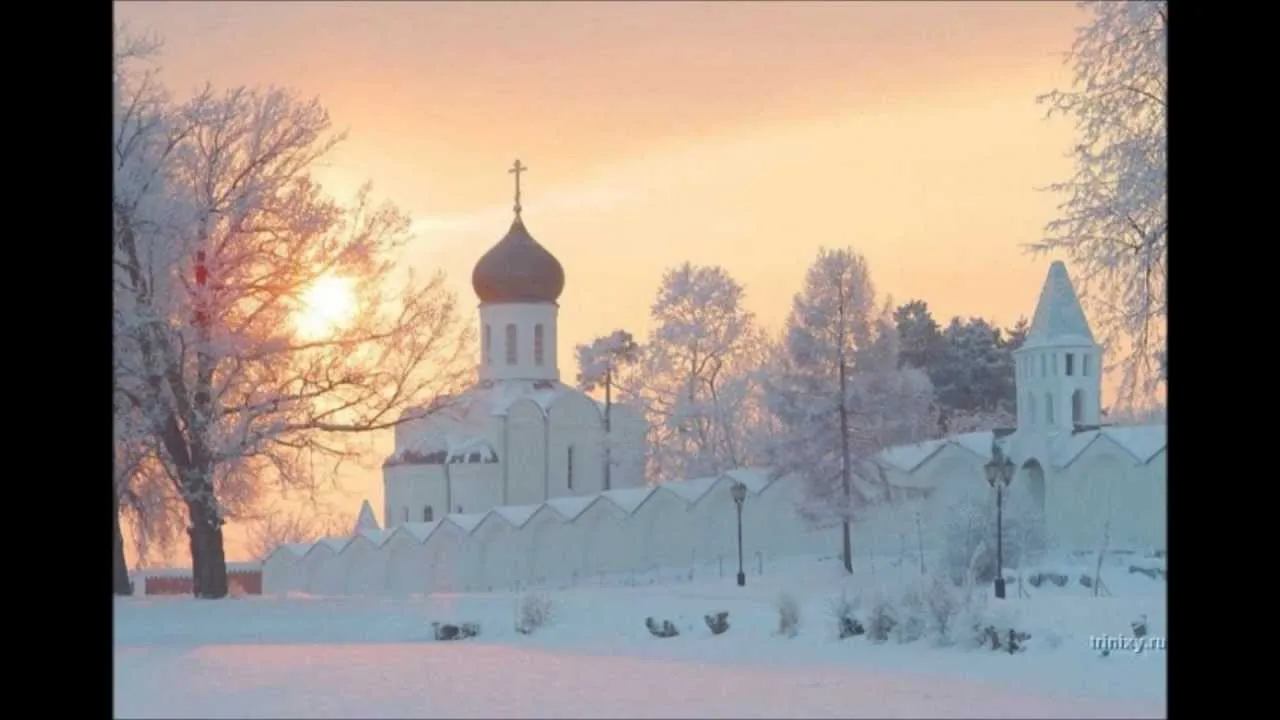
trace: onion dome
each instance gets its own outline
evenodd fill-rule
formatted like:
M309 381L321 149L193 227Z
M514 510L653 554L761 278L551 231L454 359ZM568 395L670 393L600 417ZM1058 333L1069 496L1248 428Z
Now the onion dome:
M511 172L516 175L515 218L506 235L479 259L473 271L472 282L476 295L483 303L554 303L563 291L565 280L563 268L558 260L529 234L521 218L519 173L527 169L517 161Z

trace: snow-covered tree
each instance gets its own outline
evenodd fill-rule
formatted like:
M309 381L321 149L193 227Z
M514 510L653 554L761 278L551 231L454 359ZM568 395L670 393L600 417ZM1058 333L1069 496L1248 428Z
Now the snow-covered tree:
M842 557L847 572L852 572L851 524L859 509L885 498L884 474L872 457L885 447L926 438L931 429L932 388L923 370L899 366L899 343L892 315L879 305L865 259L852 249L822 250L807 272L803 290L795 297L786 328L785 349L777 371L766 379L768 405L781 427L769 450L769 461L776 473L797 473L805 480L806 500L800 511L815 522L838 521L842 524Z
M1071 152L1076 171L1069 180L1051 185L1049 190L1066 196L1042 240L1031 245L1033 252L1064 253L1073 263L1103 343L1119 357L1122 398L1139 401L1156 389L1161 378L1167 316L1167 2L1138 1L1080 3L1091 12L1091 22L1080 29L1068 57L1075 73L1072 90L1056 90L1038 99L1049 107L1049 115L1065 115L1075 122L1078 138Z
M948 484L962 483L963 487L952 491L941 511L942 569L955 583L963 582L972 565L977 582L992 582L996 576L997 534L997 512L995 491L979 478L954 478ZM1007 567L1016 568L1024 567L1034 553L1042 548L1045 517L1042 510L1025 487L1015 486L1004 490L1003 509L1000 525L1003 560Z
M618 330L609 335L598 338L589 344L577 346L576 353L579 366L578 387L587 393L602 387L605 397L605 411L604 416L606 436L605 447L604 488L611 488L612 469L615 463L611 424L614 386L619 371L636 363L640 357L641 349L629 332Z
M326 197L309 173L336 143L325 108L280 89L205 90L180 105L167 100L151 74L131 72L130 57L117 58L113 152L115 171L113 206L115 388L120 405L143 420L125 426L130 441L150 443L155 460L186 508L196 596L218 598L228 593L222 527L238 502L267 483L311 485L313 458L354 458L362 449L348 441L352 434L386 428L415 417L402 409L421 406L465 377L471 332L458 318L455 299L439 274L422 284L408 276L399 292L393 288L396 255L408 236L408 219L394 207L375 205L366 186L349 206Z
M643 407L651 425L649 475L657 481L710 475L746 464L749 448L744 447L742 419L751 415L748 409L755 387L755 372L764 344L753 315L741 305L745 290L723 268L698 266L686 263L665 273L650 315L655 323L640 359L621 384L627 397Z

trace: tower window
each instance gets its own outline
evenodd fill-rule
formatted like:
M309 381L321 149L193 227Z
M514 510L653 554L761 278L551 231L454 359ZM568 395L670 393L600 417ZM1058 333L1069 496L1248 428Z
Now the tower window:
M544 326L541 324L536 324L534 328L534 361L537 366L542 366L544 363Z
M1047 377L1047 356L1041 354L1040 359L1040 377Z
M1052 375L1056 377L1058 374L1058 354L1055 353L1050 356L1050 363L1052 370Z
M1074 375L1074 354L1068 352L1065 356L1065 375L1069 377Z
M570 445L567 449L567 469L566 473L567 483L568 490L573 490L574 460L574 447Z
M1091 355L1087 354L1082 354L1082 376L1087 377L1091 376Z
M433 522L433 508L429 505L424 507L423 512L423 522Z
M1046 421L1048 425L1053 425L1055 421L1054 416L1054 406L1052 394L1046 394L1045 398L1046 404Z
M490 325L486 323L483 327L483 360L485 364L492 364L492 342Z
M1076 389L1072 396L1072 422L1077 425L1083 423L1083 407L1084 395L1082 390Z
M508 323L505 328L505 346L506 364L511 365L516 365L518 356L517 351L517 341L518 337L516 324Z
M1037 408L1035 396L1028 392L1026 399L1027 401L1027 409L1028 425L1035 425L1037 416Z

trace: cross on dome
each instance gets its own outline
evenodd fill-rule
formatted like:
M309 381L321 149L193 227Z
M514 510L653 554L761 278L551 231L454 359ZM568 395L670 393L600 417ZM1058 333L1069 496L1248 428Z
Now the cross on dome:
M515 176L515 197L514 210L516 217L520 216L522 209L521 203L520 174L528 170L527 166L523 166L517 157L512 167L507 172Z

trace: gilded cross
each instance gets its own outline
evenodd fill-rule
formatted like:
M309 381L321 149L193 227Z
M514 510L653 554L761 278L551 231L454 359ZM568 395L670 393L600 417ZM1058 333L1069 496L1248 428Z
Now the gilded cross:
M519 159L515 159L514 166L507 171L515 176L515 203L514 210L516 215L519 216L522 210L520 199L520 173L528 170L527 166L523 166Z

